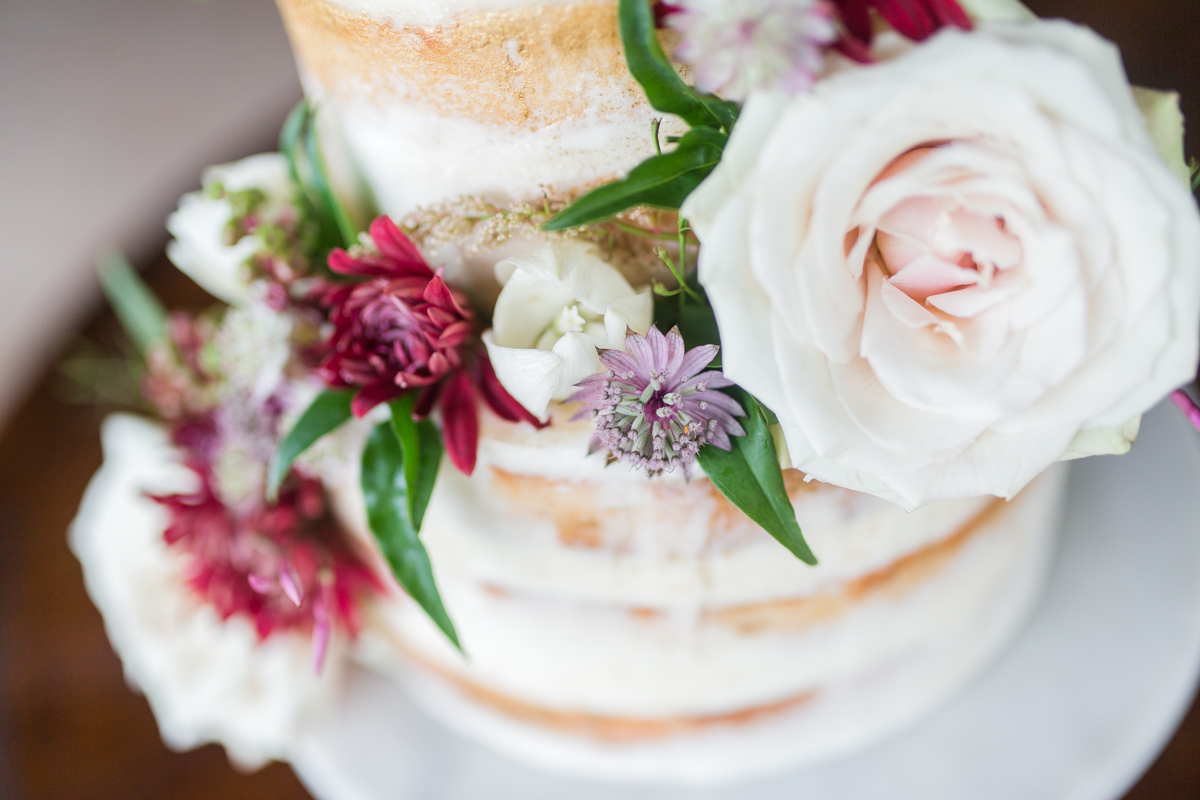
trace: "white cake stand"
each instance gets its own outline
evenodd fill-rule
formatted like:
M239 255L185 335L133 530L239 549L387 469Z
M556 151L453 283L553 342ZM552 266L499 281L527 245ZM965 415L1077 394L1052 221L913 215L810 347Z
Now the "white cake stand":
M1073 466L1064 538L1044 602L1027 629L999 662L958 698L903 734L852 756L758 782L704 790L635 788L576 781L540 773L456 736L422 715L396 685L366 672L355 673L341 709L306 734L291 760L300 778L319 800L700 800L833 798L844 800L1114 800L1132 784L1164 745L1188 707L1200 668L1200 443L1180 413L1164 404L1146 417L1138 444L1129 456L1088 459Z

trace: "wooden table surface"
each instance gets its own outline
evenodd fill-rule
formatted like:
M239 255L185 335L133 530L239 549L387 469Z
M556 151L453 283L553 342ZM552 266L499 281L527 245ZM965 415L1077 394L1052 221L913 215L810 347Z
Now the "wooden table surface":
M66 547L65 533L86 483L101 461L98 434L101 410L63 402L57 375L52 369L5 429L0 441L0 798L11 800L239 799L278 800L309 797L287 766L277 763L249 776L234 770L216 745L177 755L162 744L146 701L126 687L118 661L107 643L100 618L85 594L78 564ZM1063 15L1088 24L1121 45L1129 72L1135 83L1182 91L1188 117L1200 121L1200 0L1046 0L1028 3L1043 15ZM1127 800L1200 798L1200 703L1196 703L1158 760L1127 795ZM146 271L151 283L171 305L195 308L207 302L201 292L161 260ZM116 327L110 314L100 308L83 334L102 341L114 341ZM1189 152L1200 154L1200 126L1189 133Z

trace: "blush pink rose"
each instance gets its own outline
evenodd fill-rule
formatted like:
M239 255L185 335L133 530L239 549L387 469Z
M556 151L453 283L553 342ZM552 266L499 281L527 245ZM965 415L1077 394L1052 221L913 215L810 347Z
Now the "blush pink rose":
M912 508L937 499L989 494L1011 497L1048 465L1066 456L1128 449L1139 415L1195 373L1200 325L1200 224L1194 199L1178 173L1180 128L1168 134L1157 123L1179 118L1157 98L1131 92L1115 48L1086 29L1066 22L984 23L971 33L948 29L880 64L842 69L802 97L751 95L720 166L691 196L683 209L702 241L699 272L721 327L724 372L776 412L792 464L816 479L873 493ZM1172 148L1175 171L1164 163L1155 141ZM1157 100L1154 113L1144 118L1137 100Z

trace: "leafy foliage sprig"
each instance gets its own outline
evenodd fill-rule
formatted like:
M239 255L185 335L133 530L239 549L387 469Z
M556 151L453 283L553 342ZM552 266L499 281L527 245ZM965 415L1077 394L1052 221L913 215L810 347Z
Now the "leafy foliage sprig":
M594 223L641 204L677 210L692 191L708 176L719 162L738 117L738 105L700 92L683 82L659 44L650 0L620 0L618 7L619 27L629 69L656 110L682 117L692 128L675 142L675 149L647 158L622 179L597 187L574 202L542 227L552 231ZM773 414L743 389L729 390L747 412L746 435L732 437L733 449L726 451L709 444L700 449L698 459L706 474L722 494L802 561L813 565L818 562L804 539L785 487L772 430ZM660 248L659 255L678 282L678 290L656 286L655 321L664 328L678 327L689 347L720 343L719 328L701 287L690 285L686 272L687 224L679 219L679 266ZM654 131L656 150L658 146L657 122Z
M618 19L621 38L630 72L642 87L652 107L659 111L680 117L692 128L678 140L673 150L658 153L639 164L623 179L603 185L584 195L543 225L544 230L555 231L593 223L642 204L676 210L691 191L716 167L738 116L738 106L713 95L702 94L684 82L666 56L657 37L654 15L649 0L618 0ZM655 125L656 149L659 141Z

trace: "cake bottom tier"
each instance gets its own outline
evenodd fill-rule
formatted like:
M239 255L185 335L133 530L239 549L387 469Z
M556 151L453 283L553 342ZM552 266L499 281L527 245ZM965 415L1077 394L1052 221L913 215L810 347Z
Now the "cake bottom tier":
M867 745L918 721L976 677L1017 634L1039 597L1052 555L1065 481L1065 468L1043 476L1011 502L996 501L958 530L836 596L768 604L756 609L696 609L692 614L660 614L500 593L450 575L442 577L443 591L472 657L459 659L411 604L398 604L378 631L361 642L360 657L370 666L399 680L423 709L449 727L509 755L549 771L621 782L703 785L746 779L830 758Z

